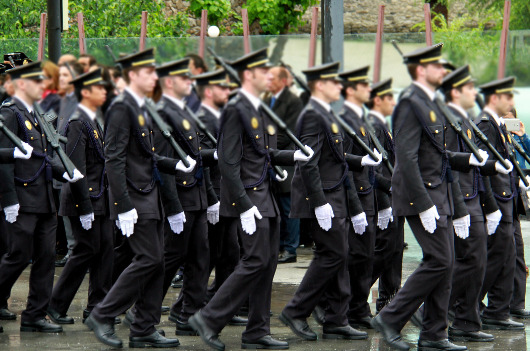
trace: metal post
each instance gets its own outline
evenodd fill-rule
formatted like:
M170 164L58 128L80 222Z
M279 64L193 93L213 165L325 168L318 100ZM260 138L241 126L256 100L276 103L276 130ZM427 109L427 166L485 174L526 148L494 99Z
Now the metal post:
M48 20L48 56L51 61L57 63L61 55L61 7L60 1L56 0L47 0Z
M433 41L432 35L432 31L431 12L430 5L431 4L428 3L424 4L424 14L426 30L426 42L427 46L431 46Z
M78 25L79 41L79 49L80 55L86 54L86 45L85 36L84 21L83 12L82 14L81 12L77 14Z
M311 30L310 39L309 60L309 67L313 67L315 64L316 48L316 44L318 25L318 14L319 8L317 7L313 7L312 9Z
M374 69L373 82L375 83L379 82L380 78L381 67L382 55L382 41L384 29L384 12L385 6L380 4L379 9L378 24L377 28L376 41L375 55L374 62Z
M250 53L251 49L250 47L249 32L249 28L248 11L245 7L241 11L243 26L244 46L245 55L246 54Z
M199 47L199 51L198 55L202 58L204 58L205 43L205 39L206 33L208 29L208 22L207 17L208 11L203 9L201 12L201 25L200 30Z
M343 0L321 0L321 6L322 48L322 64L337 61L341 62L342 67L344 53L343 49L344 33L343 8Z
M146 11L142 11L141 20L141 28L140 41L139 50L141 51L145 49L146 36L147 30L147 20L148 12Z
M505 74L506 61L507 45L509 29L509 25L511 8L511 0L505 0L504 13L503 25L500 44L500 50L499 58L498 73L497 78L500 79L504 78Z
M42 61L44 57L44 46L46 34L46 24L47 16L46 12L41 14L40 23L39 41L38 44L38 61Z

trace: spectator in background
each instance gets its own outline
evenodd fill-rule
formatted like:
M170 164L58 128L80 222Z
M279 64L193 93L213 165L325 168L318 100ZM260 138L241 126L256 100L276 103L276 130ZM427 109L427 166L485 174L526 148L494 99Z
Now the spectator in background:
M57 65L60 66L67 62L77 62L77 58L74 55L70 54L63 54L59 59Z
M189 69L192 76L196 76L208 71L208 68L203 58L196 54L189 54L185 57L189 59ZM198 95L196 89L195 82L193 79L192 83L190 95L185 98L186 104L193 112L197 112L201 106L201 102Z
M52 111L56 115L59 111L60 101L61 99L57 92L58 92L59 80L59 67L54 63L50 61L46 61L43 65L42 69L46 78L43 81L44 86L44 90L40 104L41 108L46 112Z
M10 101L12 96L13 96L15 91L14 88L11 78L9 74L5 74L5 77L3 83L3 87L5 91L5 94L9 97L3 99L2 103Z
M523 122L520 122L520 130L511 132L513 134L513 138L515 142L522 146L526 154L530 156L530 137L526 134L525 129ZM523 156L517 152L516 153L517 160L522 169L526 169L527 165L525 160ZM517 118L517 113L515 107L503 118Z
M97 65L97 63L95 57L91 55L87 54L83 54L79 56L78 62L83 68L84 73L85 73L92 70L91 67L93 67ZM94 67L97 68L99 67Z

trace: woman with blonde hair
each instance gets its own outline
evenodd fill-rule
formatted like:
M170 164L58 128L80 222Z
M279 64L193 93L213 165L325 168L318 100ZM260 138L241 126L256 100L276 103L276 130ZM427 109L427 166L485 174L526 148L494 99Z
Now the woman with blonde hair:
M42 69L46 78L43 82L45 86L44 90L40 104L42 108L45 112L53 111L53 113L57 114L59 110L60 101L60 97L58 93L59 73L59 68L56 64L51 61L46 61L43 65Z

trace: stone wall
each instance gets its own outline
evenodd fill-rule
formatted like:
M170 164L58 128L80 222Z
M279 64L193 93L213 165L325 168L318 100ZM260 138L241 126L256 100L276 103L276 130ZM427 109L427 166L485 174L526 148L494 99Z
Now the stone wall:
M412 27L416 24L423 21L423 0L344 0L344 30L345 34L363 33L376 33L378 16L378 5L385 5L385 20L384 27L386 33L399 33L412 31ZM186 12L190 4L189 1L177 0L165 0L167 13ZM449 9L449 20L453 17L457 17L468 14L466 4L466 0L454 0ZM197 35L200 29L200 18L195 18L191 15L188 20L190 25L190 34ZM310 33L311 10L310 9L302 16L306 21L306 25L298 29L295 33ZM232 7L239 15L241 11L241 5L245 3L245 0L231 0ZM250 28L251 34L259 34L260 29L258 23L253 23ZM224 21L221 25L229 27L231 18ZM472 27L473 22L469 23Z

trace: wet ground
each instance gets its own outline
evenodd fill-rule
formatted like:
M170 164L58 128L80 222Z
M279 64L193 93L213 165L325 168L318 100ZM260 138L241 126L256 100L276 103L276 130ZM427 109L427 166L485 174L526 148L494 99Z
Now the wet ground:
M29 268L27 268L14 286L8 308L18 315L16 321L0 321L5 333L0 333L0 350L105 350L109 348L97 341L92 333L81 322L82 311L86 305L88 283L86 278L68 313L75 319L75 324L64 326L64 332L59 334L20 333L20 313L25 307L25 302L28 290ZM291 350L327 350L357 350L361 351L376 350L389 350L379 335L370 329L367 341L339 341L319 340L315 342L304 341L297 337L276 318L296 290L297 284L301 279L311 259L311 250L307 248L299 249L297 263L279 265L275 276L272 300L271 332L275 337L289 342ZM527 350L530 343L526 335L530 335L530 320L528 320L525 331L492 331L496 338L493 343L467 343L468 350L513 350L518 351ZM411 232L407 229L405 237L410 246L405 252L403 270L404 278L408 277L418 264L421 258L421 252ZM226 345L227 351L240 349L242 327L229 326L224 329L220 338ZM180 336L180 350L209 350L197 337ZM402 332L406 341L413 345L417 344L418 330L409 322ZM168 337L174 335L175 324L167 320L168 315L162 315L160 328L164 329ZM522 228L526 251L530 250L530 222L523 222ZM128 346L128 328L122 324L116 327L117 334L124 340L124 348ZM179 289L171 289L164 301L164 305L170 305L176 298ZM321 334L322 330L311 317L308 321L315 332ZM375 310L375 296L370 296L372 310ZM63 269L58 268L56 272L56 280ZM378 292L373 290L374 295Z

